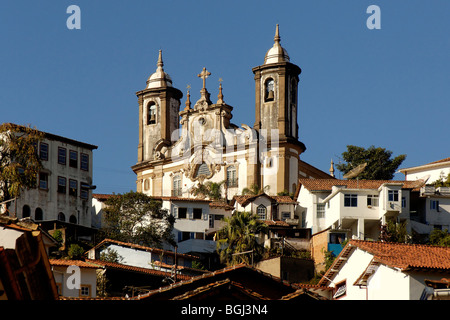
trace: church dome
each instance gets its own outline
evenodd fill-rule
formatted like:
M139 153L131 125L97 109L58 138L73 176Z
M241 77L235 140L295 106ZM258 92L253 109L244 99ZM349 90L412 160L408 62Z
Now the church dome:
M147 83L147 89L162 87L172 87L172 80L170 76L165 72L164 73L163 64L164 66L162 59L162 50L159 50L159 54L156 71L148 78Z
M281 46L280 41L279 30L279 26L277 23L276 27L276 31L274 39L274 43L273 47L268 50L265 56L264 64L268 64L282 62L289 62L290 60L289 56L286 50Z

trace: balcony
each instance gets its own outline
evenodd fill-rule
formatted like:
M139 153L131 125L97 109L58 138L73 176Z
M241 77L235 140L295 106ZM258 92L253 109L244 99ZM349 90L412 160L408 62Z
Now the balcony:
M238 180L236 179L229 179L231 180L227 180L226 183L227 187L229 188L233 188L238 187Z

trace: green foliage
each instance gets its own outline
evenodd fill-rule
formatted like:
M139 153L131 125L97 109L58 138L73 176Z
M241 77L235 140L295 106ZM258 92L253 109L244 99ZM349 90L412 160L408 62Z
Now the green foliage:
M109 248L108 249L101 253L100 256L100 260L108 262L121 263L123 262L124 258L124 257L118 254L117 250L116 250Z
M105 225L101 231L104 237L126 242L136 243L149 246L161 247L164 242L174 245L175 243L172 232L173 226L175 219L166 209L162 209L162 202L154 199L142 193L130 191L129 193L115 195L107 200L104 212Z
M0 127L0 181L3 181L0 185L0 201L6 201L18 197L23 189L34 188L37 184L37 178L42 165L35 146L43 139L43 133L29 127L20 126L8 123L3 123Z
M450 234L449 234L447 229L443 230L435 229L431 232L429 240L429 244L434 245L441 246L450 247Z
M446 176L442 173L441 172L440 178L431 184L436 188L441 187L450 187L450 174L449 174L445 177Z
M244 188L241 193L243 194L241 195L258 195L262 193L267 193L270 188L270 186L268 185L261 189L258 184L253 184L248 188Z
M351 170L364 163L368 163L365 169L358 177L359 179L372 180L392 180L397 169L405 159L407 155L400 155L392 159L392 152L383 148L371 146L367 149L358 146L348 145L347 147L347 151L342 153L342 158L346 163L336 165L336 168L340 171L345 174Z
M191 194L197 197L198 196L205 197L209 198L213 200L218 200L222 199L222 187L226 181L216 182L207 181L205 184L200 183L191 190Z
M393 220L387 220L386 225L382 227L382 230L380 235L380 239L381 241L398 243L409 243L411 239L410 235L407 232L406 225L406 221L402 222L403 223L398 223Z
M253 250L253 263L261 260L264 254L264 247L258 241L257 237L259 234L267 232L267 226L255 215L248 212L237 212L228 218L224 218L226 224L222 229L217 232L217 250L219 254L221 262L230 265L242 263L251 264L252 258L252 254L251 253L239 255L233 255L235 254Z
M69 247L68 251L68 255L69 259L76 260L78 260L82 258L85 251L80 245L76 244L71 244Z

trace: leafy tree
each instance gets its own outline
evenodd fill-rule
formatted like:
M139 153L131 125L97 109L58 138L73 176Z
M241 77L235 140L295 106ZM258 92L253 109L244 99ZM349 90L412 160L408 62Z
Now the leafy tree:
M431 232L429 240L429 244L433 245L450 247L450 234L449 234L447 229L443 230L435 229Z
M367 163L367 167L365 169L358 177L358 179L373 180L392 180L397 169L405 159L407 155L400 155L392 159L392 151L390 151L380 147L376 147L372 146L367 149L358 146L348 145L347 147L347 151L342 153L342 158L346 163L336 165L337 169L345 174L362 164Z
M4 123L0 125L0 198L1 202L13 199L20 196L22 190L36 187L38 174L42 166L40 159L37 152L36 147L43 138L43 133L35 129L29 127L21 126L9 123Z
M226 181L216 182L208 181L204 184L200 183L191 190L191 194L195 196L202 196L207 197L214 200L218 200L222 199L222 187L225 182Z
M143 244L143 245L161 247L165 241L175 246L175 243L172 232L175 219L167 210L162 208L162 202L154 199L142 193L130 191L129 193L115 195L105 202L106 206L104 210L105 225L102 229L103 236L120 241Z
M264 222L257 217L257 215L247 212L237 212L228 218L224 218L226 225L217 232L217 250L219 254L221 262L230 265L241 263L245 263L250 264L252 260L252 254L253 254L253 262L261 260L264 254L264 249L263 245L259 243L257 238L260 233L267 233L267 227ZM244 254L240 255L234 255L237 253L247 252L253 250L253 253Z
M121 263L123 262L124 258L124 257L119 254L118 254L117 250L116 250L109 248L100 254L100 260L108 262Z

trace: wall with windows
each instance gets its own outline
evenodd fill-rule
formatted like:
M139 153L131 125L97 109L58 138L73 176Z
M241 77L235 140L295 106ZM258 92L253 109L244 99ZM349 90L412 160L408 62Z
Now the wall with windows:
M38 182L36 188L23 191L17 202L17 210L16 214L18 218L30 217L36 221L58 220L84 226L91 227L91 205L92 193L91 189L93 173L93 151L96 147L64 138L58 139L52 135L42 140L37 148L43 167L38 176Z

